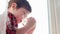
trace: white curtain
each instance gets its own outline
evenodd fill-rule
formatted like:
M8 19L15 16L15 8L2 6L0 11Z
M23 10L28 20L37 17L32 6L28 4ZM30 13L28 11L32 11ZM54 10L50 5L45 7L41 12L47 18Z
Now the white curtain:
M48 7L49 11L49 16L50 28L50 34L60 34L60 0L48 0L48 5L49 9Z
M0 0L0 34L6 34L6 25L7 13L7 2L9 1L5 0Z

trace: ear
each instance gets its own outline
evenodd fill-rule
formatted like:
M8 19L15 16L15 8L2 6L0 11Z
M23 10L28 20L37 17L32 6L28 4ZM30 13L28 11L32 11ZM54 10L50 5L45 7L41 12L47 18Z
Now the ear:
M16 3L12 3L11 6L14 10L15 9L17 8L17 4Z

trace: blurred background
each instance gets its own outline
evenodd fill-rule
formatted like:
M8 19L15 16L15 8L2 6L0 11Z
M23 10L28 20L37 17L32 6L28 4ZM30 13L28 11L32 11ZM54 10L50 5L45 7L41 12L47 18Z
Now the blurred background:
M5 34L6 32L6 25L7 13L8 1L6 0L0 0L0 34Z
M48 11L49 19L50 30L49 28L50 31L50 34L60 34L60 0L47 0L48 2L48 9L49 13Z

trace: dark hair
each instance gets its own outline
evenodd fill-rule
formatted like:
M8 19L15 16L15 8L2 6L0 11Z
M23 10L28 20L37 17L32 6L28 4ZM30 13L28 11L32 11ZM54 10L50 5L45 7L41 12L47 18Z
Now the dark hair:
M17 4L17 8L21 8L22 7L26 9L30 12L31 12L31 7L28 1L26 0L10 0L9 2L8 9L10 7L12 3L16 3Z

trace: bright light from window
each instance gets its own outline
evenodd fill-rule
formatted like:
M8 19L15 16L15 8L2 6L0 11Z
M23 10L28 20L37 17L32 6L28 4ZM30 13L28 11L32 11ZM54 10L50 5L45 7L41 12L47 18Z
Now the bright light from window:
M29 15L35 17L37 22L36 23L36 28L33 34L49 34L49 30L48 21L48 15L47 4L47 0L28 0L30 3L32 7L32 13L31 14L33 15Z
M2 14L5 10L6 12L7 6L7 0L0 0L0 14Z

